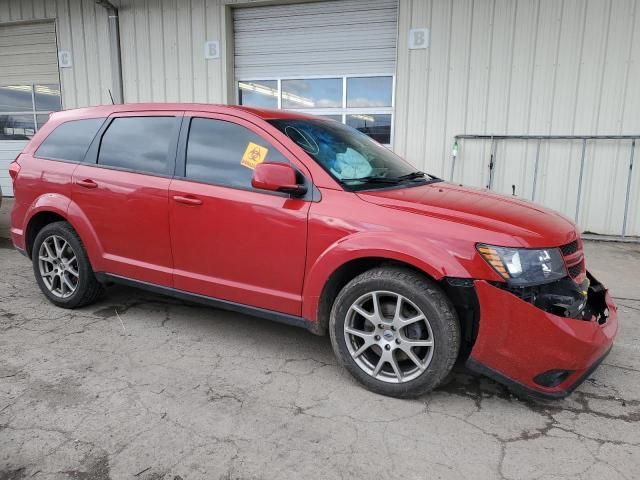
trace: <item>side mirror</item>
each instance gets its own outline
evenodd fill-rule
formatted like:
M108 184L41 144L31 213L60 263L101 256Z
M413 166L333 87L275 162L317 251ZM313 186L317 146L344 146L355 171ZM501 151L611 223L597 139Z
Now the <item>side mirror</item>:
M296 172L289 164L281 163L264 162L257 165L253 172L252 185L254 188L291 194L293 196L302 196L307 193L307 188L303 185L298 185L296 177Z

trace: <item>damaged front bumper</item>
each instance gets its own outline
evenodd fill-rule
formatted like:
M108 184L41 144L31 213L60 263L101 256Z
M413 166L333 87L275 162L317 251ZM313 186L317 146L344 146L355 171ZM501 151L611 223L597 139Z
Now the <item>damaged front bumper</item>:
M543 399L563 398L568 395L593 372L611 349L617 330L617 311L606 289L597 280L587 273L589 281L581 286L588 290L577 295L569 288L564 288L558 293L542 290L528 296L528 292L514 292L483 280L474 281L479 305L479 321L477 336L466 365L469 369L485 375L508 386L513 392L521 395Z

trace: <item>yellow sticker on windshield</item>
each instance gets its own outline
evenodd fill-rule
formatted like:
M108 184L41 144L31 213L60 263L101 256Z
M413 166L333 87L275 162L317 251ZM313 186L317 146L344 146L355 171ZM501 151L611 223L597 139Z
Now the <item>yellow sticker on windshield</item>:
M259 145L250 142L247 147L241 160L241 165L254 170L256 166L264 161L268 153L268 149Z

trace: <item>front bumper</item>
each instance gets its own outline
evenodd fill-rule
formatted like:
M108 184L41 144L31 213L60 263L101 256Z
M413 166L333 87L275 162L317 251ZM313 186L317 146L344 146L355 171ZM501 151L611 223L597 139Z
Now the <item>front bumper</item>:
M605 289L601 315L595 315L589 320L561 317L545 311L507 291L482 280L477 280L475 286L480 310L478 334L466 365L469 369L488 376L508 386L516 394L543 399L555 399L567 396L594 371L611 349L617 330L617 310L608 293ZM557 380L542 382L540 378L549 378L549 374ZM552 384L547 386L540 383Z

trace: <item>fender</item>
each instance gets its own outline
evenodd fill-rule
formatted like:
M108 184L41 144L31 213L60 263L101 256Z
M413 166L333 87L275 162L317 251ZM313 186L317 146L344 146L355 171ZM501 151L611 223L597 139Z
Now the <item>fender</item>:
M324 287L332 274L340 267L353 260L370 257L382 258L406 263L422 271L436 280L441 280L444 276L471 277L468 271L456 257L447 252L446 246L426 239L417 242L415 237L396 235L390 236L388 232L359 232L342 238L328 247L324 252L315 259L306 276L303 291L303 299L302 314L303 318L314 322L318 321L318 313L319 301Z
M22 245L16 245L27 251L27 239L28 227L33 217L39 213L44 212L49 212L54 213L66 219L67 217L67 208L71 200L67 196L56 193L47 193L36 198L27 209L24 216L24 221L21 232L14 229L13 234L21 239Z
M97 271L100 269L103 249L93 228L79 206L68 197L60 194L44 194L37 198L27 210L26 219L24 224L22 237L26 247L26 236L27 228L33 217L40 212L51 212L59 215L69 222L81 239L93 268Z
M103 264L104 250L96 232L92 225L78 204L72 200L70 200L67 211L67 217L69 222L74 228L80 237L82 241L94 271L99 272L105 269Z

